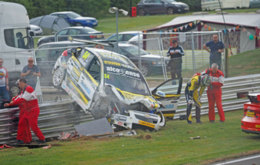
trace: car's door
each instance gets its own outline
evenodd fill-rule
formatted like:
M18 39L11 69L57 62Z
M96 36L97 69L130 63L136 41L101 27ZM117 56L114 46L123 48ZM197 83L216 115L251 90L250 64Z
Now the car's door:
M162 105L160 109L159 110L163 113L165 117L174 117L175 111L177 110L179 99L180 101L180 97L182 86L182 78L180 79L171 79L164 82L154 89L152 92L153 97L162 103Z
M92 100L95 92L99 84L100 80L100 63L96 57L90 52L84 49L80 53L79 57L73 56L70 58L67 64L67 75L65 80L65 84L61 85L66 91L66 92L70 94L75 101L80 105L83 110L88 110Z
M165 5L164 4L165 2L161 0L154 0L154 7L153 5L154 14L164 14L165 12Z

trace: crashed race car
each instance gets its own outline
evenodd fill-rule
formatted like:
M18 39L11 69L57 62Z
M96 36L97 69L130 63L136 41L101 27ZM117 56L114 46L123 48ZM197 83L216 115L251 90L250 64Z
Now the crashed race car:
M244 106L244 116L241 121L241 127L243 132L249 133L260 134L260 94L248 94L248 99L249 97L250 102L245 103Z
M69 49L63 52L61 56L57 60L52 72L53 76L53 83L55 87L60 88L66 91L85 112L90 112L96 120L97 119L105 117L111 120L112 124L130 129L135 125L140 125L157 130L161 127L165 125L165 121L164 116L159 114L163 113L167 116L173 116L176 109L180 96L182 79L169 80L160 85L151 92L143 76L133 62L126 57L119 54L101 49L82 47L73 49Z

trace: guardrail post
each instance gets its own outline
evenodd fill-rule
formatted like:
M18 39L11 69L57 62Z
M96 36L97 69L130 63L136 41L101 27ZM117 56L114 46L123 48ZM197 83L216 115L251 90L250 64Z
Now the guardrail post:
M225 65L224 72L226 79L228 76L228 48L225 48L225 56L224 54L225 62L224 60L225 64L224 67Z

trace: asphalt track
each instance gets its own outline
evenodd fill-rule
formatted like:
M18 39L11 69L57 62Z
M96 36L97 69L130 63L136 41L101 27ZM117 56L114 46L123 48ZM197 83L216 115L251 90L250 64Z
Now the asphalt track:
M260 155L251 155L253 156L249 156L245 157L232 160L226 161L221 163L213 164L216 165L260 165Z

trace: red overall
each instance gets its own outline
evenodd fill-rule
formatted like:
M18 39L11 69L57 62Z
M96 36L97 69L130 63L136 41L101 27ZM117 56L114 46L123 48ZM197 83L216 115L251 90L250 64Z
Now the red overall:
M217 107L219 116L220 117L220 121L225 121L225 117L224 112L222 106L222 91L221 87L223 86L224 80L224 74L219 70L215 73L212 72L212 69L208 69L208 70L210 77L211 80L211 84L212 85L208 86L207 92L209 109L209 119L210 121L214 121L215 119L215 108L214 110L215 102Z
M20 92L22 93L11 100L13 101L10 104L10 106L18 105L20 110L18 127L17 136L17 140L21 140L25 143L29 143L32 141L32 137L30 129L34 132L39 139L40 140L45 140L45 138L42 133L40 129L38 127L38 118L40 110L38 105L38 101L34 90L31 86L26 86L24 91Z

